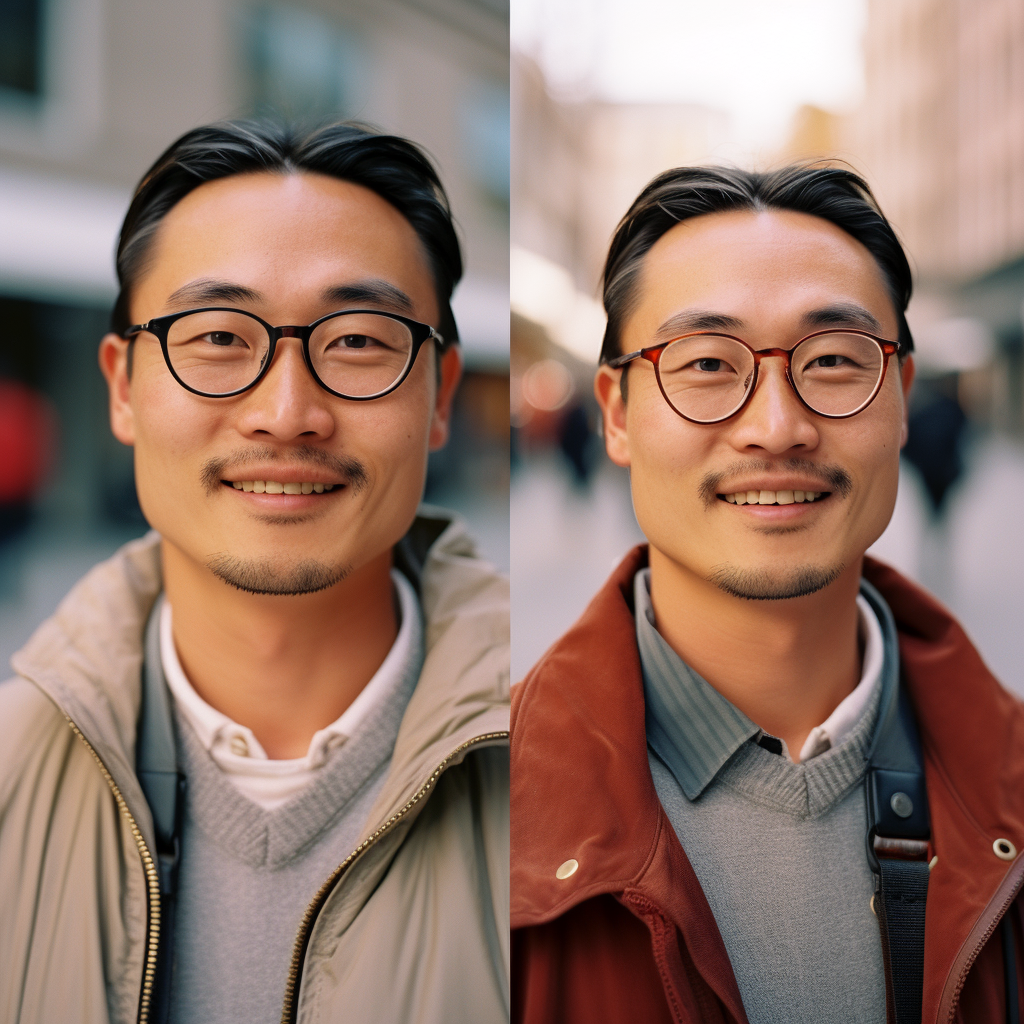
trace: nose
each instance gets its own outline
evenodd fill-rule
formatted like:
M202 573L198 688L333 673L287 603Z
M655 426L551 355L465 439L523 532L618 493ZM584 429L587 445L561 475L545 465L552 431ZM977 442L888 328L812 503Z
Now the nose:
M737 450L748 452L753 448L775 455L782 455L794 449L809 451L817 447L819 437L814 415L801 402L786 376L785 361L782 357L766 356L760 363L754 394L734 422L730 435L730 441Z
M265 377L251 390L244 395L239 410L239 428L248 436L272 437L280 441L324 439L330 436L335 428L331 396L316 383L304 361L301 340L293 336L284 336L278 341L271 366Z

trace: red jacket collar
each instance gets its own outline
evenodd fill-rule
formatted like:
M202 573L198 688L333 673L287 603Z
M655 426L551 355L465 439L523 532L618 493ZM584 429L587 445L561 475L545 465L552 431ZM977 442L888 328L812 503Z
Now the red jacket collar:
M572 629L552 647L522 683L512 689L512 926L516 928L548 922L589 897L637 888L665 904L686 905L674 916L685 934L691 930L678 917L689 913L690 924L721 942L705 899L660 807L648 767L642 684L632 605L633 576L647 561L646 547L638 547L624 559ZM1010 892L1024 878L1024 856L1012 865L994 855L993 840L1004 836L1024 852L1024 705L998 685L956 621L931 597L887 566L866 558L864 574L890 604L900 636L901 676L916 710L925 757L934 846L939 859L930 881L926 934L925 1021L951 1006L975 945L986 938ZM556 878L556 868L571 857L579 862L578 870L565 881ZM676 892L651 891L670 883Z

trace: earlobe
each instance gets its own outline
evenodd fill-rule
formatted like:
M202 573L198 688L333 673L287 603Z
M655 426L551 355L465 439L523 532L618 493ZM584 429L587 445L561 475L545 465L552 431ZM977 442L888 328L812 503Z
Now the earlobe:
M621 378L627 369L615 370L603 364L598 370L594 382L594 393L601 410L604 441L608 456L617 465L625 467L630 466L630 456L626 426L626 403L621 391Z
M131 446L135 442L133 409L131 405L130 386L127 367L129 342L113 333L108 333L101 341L99 349L99 366L108 384L109 410L111 429L114 435L121 443Z
M453 344L440 357L440 377L435 398L434 410L428 438L428 446L430 451L438 450L446 444L449 436L452 404L462 373L462 357L459 345Z

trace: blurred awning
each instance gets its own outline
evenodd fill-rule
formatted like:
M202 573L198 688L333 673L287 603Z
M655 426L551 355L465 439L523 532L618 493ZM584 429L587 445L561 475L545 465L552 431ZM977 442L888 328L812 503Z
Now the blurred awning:
M570 274L565 268L531 251L513 246L511 253L511 306L514 313L542 327L553 341L577 358L592 366L598 362L606 319L603 309L598 301L577 290Z
M114 252L119 227L128 203L127 193L77 180L37 175L0 167L0 291L52 300L110 303L116 295Z

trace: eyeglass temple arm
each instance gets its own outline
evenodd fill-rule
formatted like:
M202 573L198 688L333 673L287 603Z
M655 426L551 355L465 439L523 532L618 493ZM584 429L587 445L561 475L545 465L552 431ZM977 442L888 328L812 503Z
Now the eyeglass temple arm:
M636 350L636 351L607 360L606 364L611 368L620 368L630 361L641 356L644 350Z

